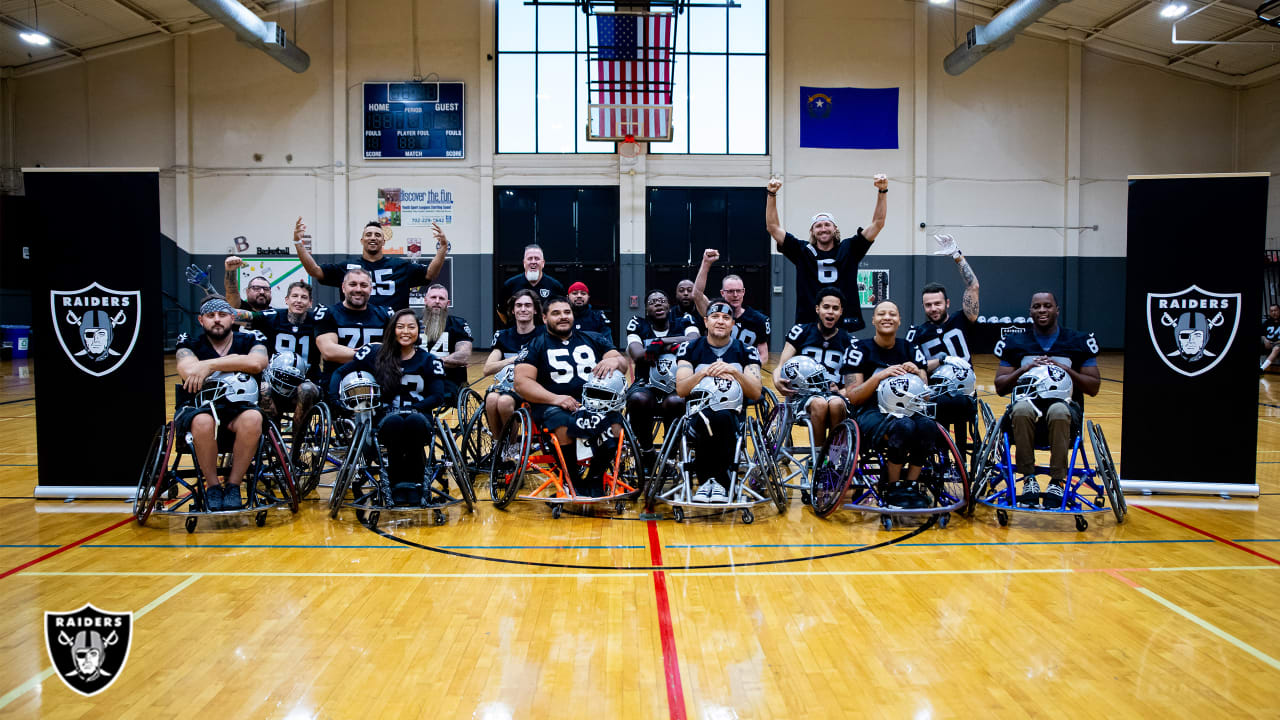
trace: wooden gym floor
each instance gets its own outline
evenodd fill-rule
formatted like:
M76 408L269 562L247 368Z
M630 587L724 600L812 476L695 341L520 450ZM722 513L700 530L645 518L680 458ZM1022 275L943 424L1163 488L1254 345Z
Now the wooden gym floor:
M553 521L545 506L517 503L504 513L483 502L471 516L452 509L447 525L385 521L381 534L358 525L349 511L333 522L314 497L297 516L275 512L265 526L205 522L190 536L179 521L159 517L138 528L124 502L35 502L36 461L32 368L21 363L0 363L0 622L0 717L435 718L765 718L1022 716L1095 717L1275 716L1280 710L1280 506L1280 375L1260 380L1257 465L1263 496L1257 499L1130 497L1130 519L1120 527L1109 514L1092 516L1089 530L1077 532L1070 518L1042 519L1019 514L1003 529L988 508L939 527L882 529L875 517L841 513L819 520L795 498L784 518L762 508L749 527L733 515L684 522L569 516ZM52 675L43 637L43 611L70 611L88 602L106 610L135 612L134 639L127 666L107 692L83 699ZM1103 386L1087 415L1102 423L1119 462L1123 357L1102 358ZM110 458L85 458L85 474L104 463L140 464L140 446ZM988 356L977 363L988 395L995 362Z

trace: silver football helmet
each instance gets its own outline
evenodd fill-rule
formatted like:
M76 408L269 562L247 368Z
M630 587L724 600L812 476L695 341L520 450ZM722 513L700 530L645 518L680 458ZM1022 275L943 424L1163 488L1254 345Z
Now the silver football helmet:
M930 379L930 386L935 397L944 396L973 396L976 392L976 375L970 363L962 358L954 357L947 357L942 364L937 367Z
M781 370L782 377L789 381L793 390L801 394L824 394L829 391L830 382L827 377L825 369L809 356L803 355L796 355L783 364Z
M930 418L934 417L935 404L929 401L930 393L929 387L923 380L912 373L887 378L881 381L877 389L877 395L880 411L895 417L906 417L918 414Z
M621 411L625 405L626 393L626 379L621 371L615 370L604 378L599 378L592 374L582 389L582 405L589 413L605 413L615 411Z
M489 387L488 392L493 392L497 391L508 392L512 391L514 387L514 378L515 366L514 363L505 366L496 373L493 384Z
M349 374L341 381L339 390L340 400L344 407L355 412L362 412L374 410L380 405L380 387L375 377L367 371L357 371Z
M1013 390L1012 403L1024 399L1067 400L1072 399L1073 385L1070 375L1062 368L1052 365L1038 365L1030 368L1019 378Z
M660 355L650 367L648 380L650 385L656 389L669 393L675 391L675 372L677 363L675 354L670 353Z
M197 397L197 404L201 406L211 406L217 403L244 404L257 404L259 396L258 384L254 377L246 373L217 371L211 374L205 381Z
M721 378L708 376L699 381L689 394L686 404L686 415L693 415L706 410L731 410L735 412L741 412L744 405L744 395L741 385L735 380L731 378Z
M292 397L301 383L305 381L309 368L309 364L295 353L288 351L281 351L272 358L263 378L273 391L284 397Z

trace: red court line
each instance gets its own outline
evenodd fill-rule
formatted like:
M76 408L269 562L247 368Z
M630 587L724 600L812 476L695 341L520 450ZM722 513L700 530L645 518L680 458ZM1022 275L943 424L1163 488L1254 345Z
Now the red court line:
M1280 565L1280 560L1267 555L1179 520L1139 505L1131 506L1207 537L1275 564Z
M81 545L108 532L134 521L134 517L130 516L119 522L80 539L51 551L35 559L6 571L0 575L0 580L50 558Z
M663 657L669 711L672 720L686 720L687 716L672 623L667 589L664 572L660 570L653 573ZM663 566L661 548L655 521L647 521L652 566Z

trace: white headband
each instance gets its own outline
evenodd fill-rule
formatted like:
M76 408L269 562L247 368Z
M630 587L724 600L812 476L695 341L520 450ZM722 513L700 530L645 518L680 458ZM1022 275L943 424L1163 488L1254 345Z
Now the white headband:
M825 212L821 212L814 215L811 219L811 227L820 221L825 220L830 222L834 225L838 225L838 223L832 214Z

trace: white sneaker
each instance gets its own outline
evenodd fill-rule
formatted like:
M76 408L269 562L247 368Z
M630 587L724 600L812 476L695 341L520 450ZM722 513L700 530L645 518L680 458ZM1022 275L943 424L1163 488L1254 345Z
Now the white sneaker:
M724 487L717 482L712 482L710 485L710 501L714 503L727 503L729 498Z
M717 484L711 482L707 482L702 484L694 494L692 500L695 502L710 502L712 495L712 486Z

